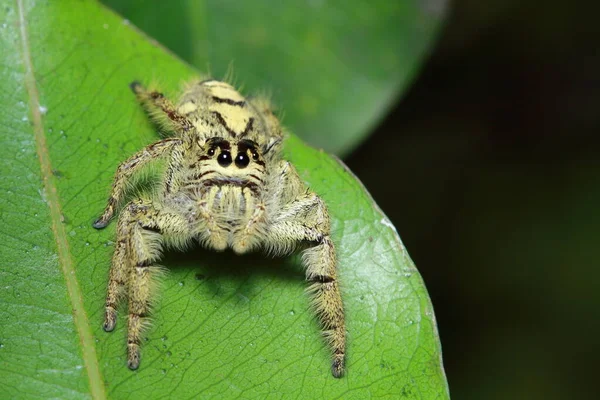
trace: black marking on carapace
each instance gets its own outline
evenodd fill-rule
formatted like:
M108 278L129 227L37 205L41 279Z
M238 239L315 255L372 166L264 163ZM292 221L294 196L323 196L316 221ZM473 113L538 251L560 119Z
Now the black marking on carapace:
M216 96L212 96L212 100L216 102L217 103L222 103L234 106L243 107L244 107L246 103L245 100L237 101L235 101L231 99L225 98L221 98Z
M215 146L221 148L221 150L231 150L231 146L229 141L223 138L219 137L213 137L206 140L210 147Z
M238 152L245 152L248 150L255 150L259 146L258 145L255 141L247 139L243 139L238 142L237 146L238 148Z
M254 118L252 117L250 117L246 126L244 130L240 135L240 138L245 136L252 131L254 122Z
M236 134L227 124L221 113L217 111L212 111L212 113L216 118L220 125L225 128L230 135L235 138L236 136Z
M247 152L249 149L253 161L257 162L259 161L258 144L255 142L251 140L247 139L242 139L238 144L238 152ZM264 166L264 162L262 165Z

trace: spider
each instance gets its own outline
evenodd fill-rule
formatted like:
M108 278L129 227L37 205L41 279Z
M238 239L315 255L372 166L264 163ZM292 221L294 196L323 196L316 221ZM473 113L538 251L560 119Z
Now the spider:
M128 298L127 355L129 369L139 368L142 335L147 324L153 295L153 278L161 271L157 264L164 246L184 249L190 242L197 241L206 248L221 251L229 248L238 254L259 250L271 255L284 256L299 248L303 249L302 259L314 310L320 320L324 336L332 352L332 375L338 378L344 373L346 332L343 306L336 274L336 251L330 235L330 220L327 209L322 199L306 187L292 164L281 157L283 131L265 99L246 99L227 83L209 78L189 85L176 106L161 93L148 90L136 81L129 86L151 117L171 135L144 148L118 166L106 208L92 226L99 229L107 226L124 196L124 191L130 178L144 166L160 158L166 159L166 168L155 194L134 199L121 209L117 224L117 238L111 266L105 305L104 330L110 332L115 328L118 302L124 297Z

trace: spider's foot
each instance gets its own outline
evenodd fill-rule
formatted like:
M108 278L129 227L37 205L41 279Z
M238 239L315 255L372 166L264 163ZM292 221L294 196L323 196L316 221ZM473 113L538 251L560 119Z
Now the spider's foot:
M105 318L103 326L104 331L109 332L113 331L115 327L116 323L116 312L115 310L111 308L111 309L107 308L105 314Z
M102 217L98 219L91 225L95 228L98 229L102 229L106 227L110 221L102 219Z
M340 378L343 376L345 367L344 358L344 354L339 354L335 353L333 357L332 368L332 375L336 378Z
M114 213L114 205L115 201L111 196L111 199L109 199L109 204L105 210L102 214L92 225L94 228L99 229L105 228L109 223Z
M130 370L136 370L139 368L140 360L140 354L139 347L137 344L133 343L129 343L128 346L128 361L127 365Z
M141 93L145 91L142 85L138 80L131 82L129 86L132 91L136 94L137 94Z

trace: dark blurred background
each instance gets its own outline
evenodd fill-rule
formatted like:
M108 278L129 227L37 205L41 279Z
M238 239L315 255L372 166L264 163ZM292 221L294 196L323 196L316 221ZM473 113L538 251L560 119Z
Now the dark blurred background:
M455 399L573 399L600 398L595 367L600 350L599 339L600 287L599 282L600 180L600 59L597 15L584 2L545 2L506 0L457 0L450 7L450 16L439 42L416 82L373 136L345 160L394 223L425 280L436 311L451 395Z

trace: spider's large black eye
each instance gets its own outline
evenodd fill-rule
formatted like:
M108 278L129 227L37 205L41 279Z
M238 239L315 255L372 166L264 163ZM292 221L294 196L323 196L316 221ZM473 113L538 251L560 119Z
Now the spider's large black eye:
M235 162L236 166L240 168L244 168L249 164L250 160L246 152L242 153L238 153L238 154L236 157Z
M223 167L225 167L229 166L232 162L232 160L231 155L229 151L223 151L217 158L218 163Z

